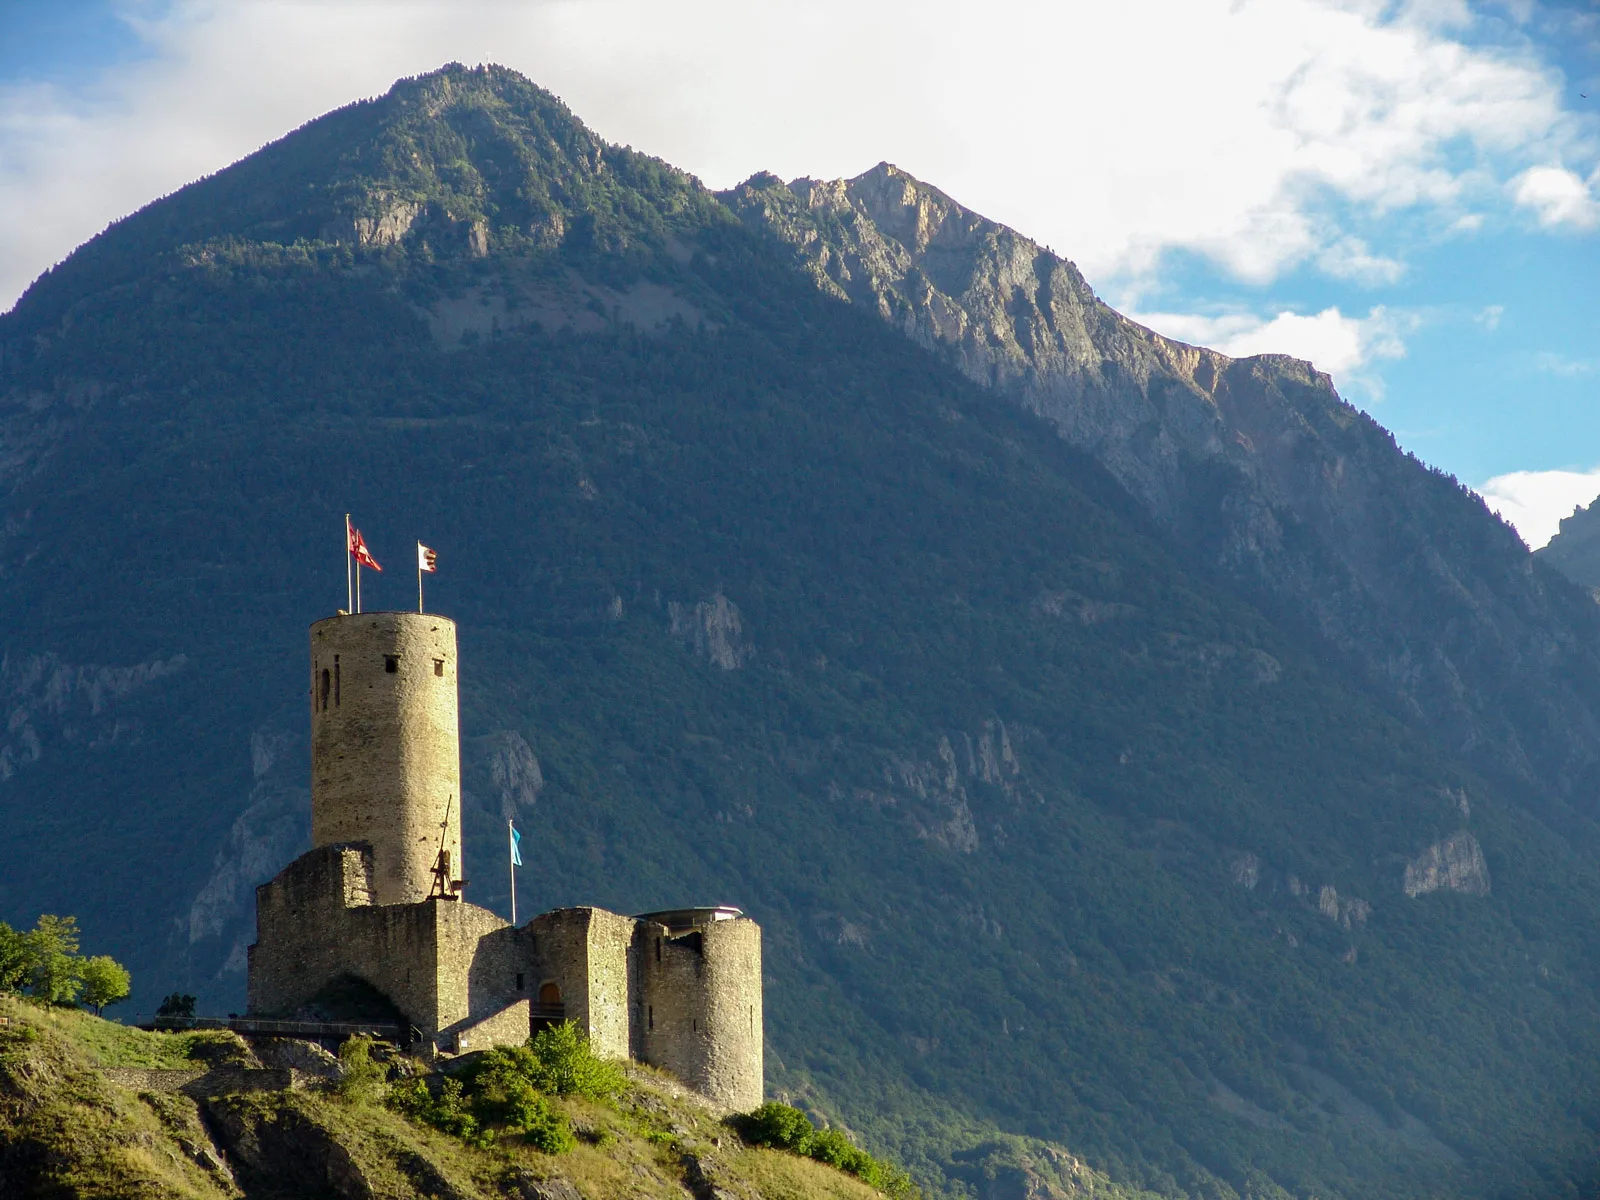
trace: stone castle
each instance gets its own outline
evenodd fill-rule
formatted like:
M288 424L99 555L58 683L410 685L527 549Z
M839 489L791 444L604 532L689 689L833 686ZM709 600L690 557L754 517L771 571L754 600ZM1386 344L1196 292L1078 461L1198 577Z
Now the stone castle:
M312 848L257 890L257 938L249 950L248 995L251 1016L292 1016L325 1011L329 996L362 995L405 1023L432 1053L453 1054L522 1042L547 1022L574 1020L602 1056L633 1059L669 1071L730 1111L754 1109L763 1099L763 1013L760 927L733 908L699 908L626 916L591 907L559 908L517 926L463 899L456 632L451 620L422 612L340 613L311 625Z

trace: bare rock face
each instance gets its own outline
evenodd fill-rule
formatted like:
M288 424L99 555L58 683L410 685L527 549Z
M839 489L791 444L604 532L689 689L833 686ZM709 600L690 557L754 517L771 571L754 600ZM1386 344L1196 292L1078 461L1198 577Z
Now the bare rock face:
M795 264L826 292L873 311L914 341L950 358L970 379L1005 393L1049 422L1065 440L1096 458L1156 520L1193 552L1331 648L1411 720L1480 765L1591 806L1600 785L1600 611L1578 588L1532 561L1520 539L1465 488L1401 451L1388 431L1337 396L1329 378L1303 361L1269 354L1240 360L1162 337L1120 315L1096 297L1075 265L885 163L851 180L784 182L764 174L719 195L748 224L792 246Z
M508 820L516 817L520 810L533 808L545 784L539 761L524 738L514 731L504 731L495 737L496 745L490 757L489 767L491 780L499 791L500 815Z
M743 666L749 658L751 650L739 609L719 591L709 599L692 605L670 602L668 606L669 628L672 636L683 640L697 654L704 657L723 670L733 670Z
M1442 841L1431 845L1405 867L1403 886L1406 895L1413 898L1439 890L1453 891L1475 896L1489 895L1490 879L1487 865L1480 847L1475 838L1469 831L1461 830Z

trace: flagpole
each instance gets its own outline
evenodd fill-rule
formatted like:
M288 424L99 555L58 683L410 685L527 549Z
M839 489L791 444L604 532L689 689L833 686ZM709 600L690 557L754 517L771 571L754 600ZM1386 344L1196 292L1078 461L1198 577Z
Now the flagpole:
M515 848L513 825L512 819L508 818L508 871L510 878L511 910L511 923L514 928L517 922L517 913L514 858Z
M346 513L345 518L345 553L347 568L347 613L354 612L354 596L351 578L350 531L350 514Z
M358 558L355 564L355 613L361 613L361 565Z

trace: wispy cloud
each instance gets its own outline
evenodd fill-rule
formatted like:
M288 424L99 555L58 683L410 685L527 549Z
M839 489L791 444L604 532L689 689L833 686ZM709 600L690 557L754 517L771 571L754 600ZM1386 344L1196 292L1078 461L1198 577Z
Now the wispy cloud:
M1197 253L1240 281L1269 282L1298 267L1377 286L1400 278L1408 248L1385 219L1405 209L1418 229L1463 229L1485 212L1522 205L1552 228L1581 228L1591 211L1574 189L1578 165L1595 159L1588 121L1564 110L1561 77L1524 42L1494 41L1496 27L1456 0L1124 0L1117 2L817 0L801 5L753 5L744 0L548 0L518 5L495 0L192 0L135 10L147 54L75 90L18 83L0 90L0 303L104 224L329 109L450 59L506 63L559 93L604 136L645 148L724 186L762 168L787 176L853 174L886 157L969 204L1067 252L1097 281L1152 278L1170 251ZM1035 67L1018 69L1018 44L1030 46Z
M1592 359L1579 359L1552 352L1542 352L1535 355L1533 361L1534 369L1542 373L1568 379L1579 378L1593 374L1600 369L1600 362Z

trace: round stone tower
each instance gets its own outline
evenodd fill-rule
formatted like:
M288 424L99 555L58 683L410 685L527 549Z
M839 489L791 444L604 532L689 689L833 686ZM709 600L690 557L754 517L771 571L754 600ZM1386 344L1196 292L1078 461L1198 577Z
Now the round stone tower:
M674 910L640 916L642 930L637 960L640 985L640 1058L671 1073L731 1111L751 1111L764 1099L764 1032L761 927L735 909L722 907Z
M379 905L422 902L434 887L442 840L451 880L462 879L460 820L460 773L456 630L453 622L433 614L380 612L334 616L311 625L311 695L312 821L314 846L364 841L373 849L372 902Z

